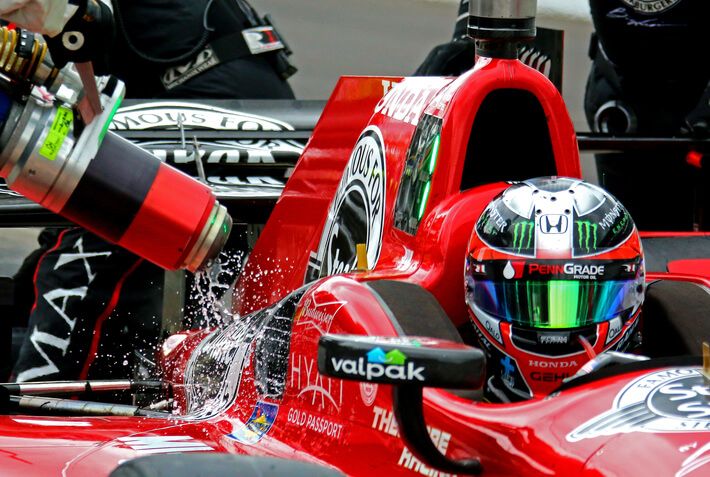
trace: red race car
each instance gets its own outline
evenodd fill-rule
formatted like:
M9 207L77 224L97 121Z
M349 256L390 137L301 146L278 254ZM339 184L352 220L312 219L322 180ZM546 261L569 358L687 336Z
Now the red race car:
M0 386L5 414L0 419L1 475L124 476L171 475L546 475L706 475L710 470L710 374L699 356L710 328L704 314L710 309L710 268L706 259L710 237L704 233L642 234L647 264L643 353L652 359L602 353L575 375L541 360L531 365L535 379L549 383L551 392L541 398L506 404L482 402L479 391L486 378L486 358L472 338L462 276L471 231L486 205L513 182L539 176L581 177L577 138L559 92L545 76L510 56L496 43L480 57L474 68L459 78L344 77L338 83L234 289L234 318L217 329L177 333L165 341L159 354L164 380L156 382L27 383ZM131 390L152 404L138 406L96 402L102 391ZM60 398L78 394L83 400Z

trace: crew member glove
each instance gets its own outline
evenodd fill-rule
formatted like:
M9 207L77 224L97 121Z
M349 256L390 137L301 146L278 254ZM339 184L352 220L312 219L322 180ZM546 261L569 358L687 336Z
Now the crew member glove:
M20 27L31 31L52 36L59 34L68 20L77 10L76 6L68 5L68 0L0 0L0 18L16 24Z
M97 74L105 73L107 66L107 57L114 39L114 29L113 12L108 5L98 0L70 0L70 6L74 5L77 9L66 24L62 32L53 37L48 35L45 37L55 66L61 68L69 62L79 63L92 62Z
M686 118L685 123L684 132L698 138L706 138L710 137L710 84L709 82L698 104L689 114Z
M435 46L415 72L414 76L457 76L473 67L475 60L475 41L470 38L463 37L441 45Z

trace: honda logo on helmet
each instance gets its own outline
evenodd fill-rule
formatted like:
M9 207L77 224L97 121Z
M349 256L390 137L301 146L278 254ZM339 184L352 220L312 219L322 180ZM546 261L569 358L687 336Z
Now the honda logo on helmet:
M567 232L568 226L568 220L567 216L563 215L551 214L540 216L540 231L544 234L563 234Z

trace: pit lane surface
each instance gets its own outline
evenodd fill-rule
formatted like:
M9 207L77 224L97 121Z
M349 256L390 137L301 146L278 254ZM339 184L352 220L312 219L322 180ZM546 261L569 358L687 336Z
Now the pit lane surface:
M30 252L38 247L36 239L40 229L32 228L12 228L0 230L0 277L5 277L12 276L19 267L24 259Z
M433 46L450 40L458 10L458 0L288 0L250 0L261 13L270 13L294 51L292 59L300 71L289 80L299 99L326 99L340 75L410 75L422 61ZM590 64L587 54L589 38L592 30L587 0L538 0L539 26L565 30L564 96L577 130L588 130L582 107L583 95Z
M341 75L410 75L423 60L433 46L450 40L458 10L458 2L422 0L250 0L258 11L271 13L276 25L282 32L294 52L292 58L299 71L290 81L299 99L326 99Z
M409 75L415 70L434 46L450 40L458 10L459 0L250 0L261 13L271 13L275 23L282 32L294 52L292 59L300 71L289 80L298 99L326 99L341 75ZM588 131L583 108L584 89L591 62L587 54L589 40L592 29L587 0L538 0L538 25L565 31L565 49L563 79L563 95L577 131ZM581 154L583 178L595 184L598 180L592 154Z

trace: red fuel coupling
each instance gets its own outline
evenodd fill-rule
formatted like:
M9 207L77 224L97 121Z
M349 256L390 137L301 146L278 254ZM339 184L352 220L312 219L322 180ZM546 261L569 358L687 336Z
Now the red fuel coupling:
M166 269L185 269L196 271L221 251L231 230L231 220L224 207L217 202L210 188L164 163L154 156L115 134L108 132L95 158L91 161L67 202L58 213L98 235L135 253Z
M50 103L32 96L24 104L0 93L0 109L6 119L0 133L0 176L5 178L10 188L102 237L166 269L186 269L194 272L204 266L221 252L231 231L232 221L224 206L220 205L209 187L161 162L158 158L106 129L124 93L124 85L115 80L104 87L102 94L105 100L104 112L87 125L76 122L73 108Z

